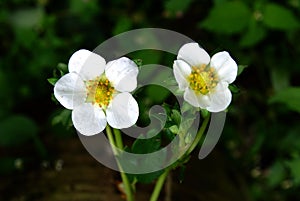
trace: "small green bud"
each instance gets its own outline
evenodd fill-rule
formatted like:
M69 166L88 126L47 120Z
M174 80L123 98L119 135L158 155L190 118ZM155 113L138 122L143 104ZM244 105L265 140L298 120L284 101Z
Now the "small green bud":
M172 133L177 134L178 134L179 130L178 126L176 125L172 125L174 126L169 127L169 129Z

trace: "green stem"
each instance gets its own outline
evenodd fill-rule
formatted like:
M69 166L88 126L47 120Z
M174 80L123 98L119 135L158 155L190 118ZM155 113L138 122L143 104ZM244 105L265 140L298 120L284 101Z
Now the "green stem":
M158 198L165 181L169 172L170 171L172 166L168 168L167 168L162 175L161 174L157 181L150 199L150 201L157 201ZM186 152L184 156L184 157L187 156L195 149L199 142L202 136L206 129L210 118L210 114L206 116L195 138L193 142L189 148Z
M117 150L115 148L116 144L111 130L110 126L107 125L106 128L106 132L110 143L113 151L114 155L117 155Z
M152 194L150 200L151 201L157 201L158 198L162 188L167 177L170 170L170 168L167 168L162 175L161 174L157 181Z
M114 132L116 139L115 141L113 135L113 134L111 129L109 125L107 125L106 130L107 135L110 142L111 143L114 154L116 157L118 154L118 152L116 148L114 147L118 147L119 149L123 149L123 144L121 134L119 130L115 129L114 128ZM129 201L134 201L134 197L132 191L131 185L126 174L123 170L121 165L117 159L116 159L120 172L124 187L124 188L126 195L126 200Z
M116 129L113 129L114 135L115 133L116 140L116 144L118 148L123 149L123 142L120 130Z
M195 138L193 142L187 151L186 150L185 156L188 156L196 147L199 143L199 140L200 142L202 136L206 129L210 118L210 114L208 114L205 118Z

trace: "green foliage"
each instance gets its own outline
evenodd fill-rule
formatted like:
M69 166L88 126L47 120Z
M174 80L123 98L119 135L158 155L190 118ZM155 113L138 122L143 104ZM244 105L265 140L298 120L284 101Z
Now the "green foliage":
M189 7L193 0L177 1L179 0L166 0L164 4L165 9L171 17L173 17L179 14L181 14L185 12Z
M284 90L290 86L290 72L285 70L286 69L278 68L274 68L273 70L272 68L271 77L272 85L274 89L275 93L279 92L283 90Z
M286 8L280 5L272 3L268 3L270 4L267 4L264 10L263 17L263 21L269 28L281 30L292 30L298 28L299 28L299 23L298 19L294 16L293 12Z
M38 128L35 122L31 119L25 116L19 115L15 115L9 117L5 119L0 122L0 131L1 129L0 138L0 145L3 146L16 146L26 142L33 139L37 134Z
M177 125L173 125L168 128L172 133L177 134L178 134L179 129Z
M15 29L17 30L20 29L25 29L32 28L37 25L40 24L44 14L43 8L37 7L35 8L21 9L11 13L10 17L10 21Z
M269 186L274 187L279 186L281 182L285 179L287 175L286 176L286 171L284 165L280 162L275 162L277 163L273 164L269 170L268 177L267 176L268 180L267 181Z
M272 97L270 98L269 102L272 103L280 103L284 104L290 109L297 112L300 112L300 87L289 87L287 88L282 90L278 92Z
M55 67L57 68L53 70L53 76L55 77L49 78L47 80L53 87L55 84L59 79L59 78L68 73L68 66L66 64L62 63L58 63L57 67Z
M300 184L300 159L298 158L299 159L295 159L287 162L288 167L290 168L292 177L294 181L296 184Z
M132 21L127 17L125 16L119 20L116 25L113 31L113 34L116 35L126 31L129 31L131 29L132 25Z
M240 43L241 47L250 47L258 43L264 39L266 35L266 29L254 19L251 19L248 27L246 31L242 34L242 39L241 37Z
M142 154L150 153L155 151L159 150L161 143L161 142L160 138L156 137L148 139L137 139L132 146L132 148L131 148L133 153Z
M88 1L84 1L78 0L80 1L70 1L69 8L69 9L72 14L80 16L85 21L91 20L101 9L101 8L97 3L97 1L93 0ZM81 14L84 13L84 15Z
M161 137L162 136L158 135L154 137L149 139L136 139L131 148L131 152L133 153L140 154L145 154L154 152L160 149L161 147ZM163 172L163 170L158 171L145 174L135 174L137 175L128 174L130 178L131 181L135 181L143 183L150 183L154 180L158 178ZM140 165L144 167L151 167L155 168L160 166L162 165L165 158L165 156L161 156L161 158L157 159L156 157L154 158L149 157L151 156L147 156L147 160L139 161L135 162L134 161L135 165Z
M168 89L162 88L161 86L151 85L153 86L149 86L146 90L146 93L150 96L155 103L161 103L170 95L170 91L166 90Z
M175 109L173 109L171 114L171 118L174 122L176 125L180 125L181 121L181 115L179 111Z
M199 24L201 28L202 27L213 32L227 34L240 33L245 30L249 22L251 16L251 12L249 8L243 3L239 1L229 1L224 3L216 4L210 11L208 17Z
M52 120L52 125L61 124L65 127L68 128L70 128L73 124L72 125L71 114L71 110L65 109L64 109L58 113Z

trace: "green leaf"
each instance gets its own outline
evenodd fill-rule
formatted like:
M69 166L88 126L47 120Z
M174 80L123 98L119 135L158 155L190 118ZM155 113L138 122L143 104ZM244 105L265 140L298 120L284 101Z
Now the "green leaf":
M160 86L154 85L150 85L150 86L146 88L146 92L149 98L152 100L156 103L161 103L170 95L170 91L169 91L166 89Z
M39 24L37 23L41 23L44 13L44 11L40 8L36 7L38 8L31 8L18 10L12 13L10 19L10 20L12 24L15 28L31 28L37 25Z
M288 87L289 87L290 83L290 73L292 72L285 70L287 69L277 68L272 68L271 75L271 80L273 88L276 92L283 90ZM284 66L283 64L282 66Z
M300 148L300 142L299 144L300 138L299 132L300 128L300 125L298 124L297 126L289 127L289 129L285 135L281 140L278 146L278 151L281 153L286 153L293 154L293 152L299 152Z
M112 30L113 35L117 35L126 31L130 30L132 26L132 20L129 18L124 16L118 20L116 25L115 26L113 32Z
M178 126L176 125L172 125L174 126L169 127L169 129L172 133L177 134L179 130Z
M161 144L161 140L160 137L152 137L154 138L146 139L138 139L133 143L131 151L134 153L138 154L142 154L151 153L156 151L160 149ZM166 155L165 151L163 153L158 159L156 155L150 156L152 155L147 155L147 160L133 161L122 161L121 164L126 164L128 168L131 165L142 167L149 167L149 169L151 169L150 167L156 168L162 166L164 162ZM132 182L135 178L138 182L145 183L149 183L156 179L157 178L162 174L163 170L158 171L145 174L128 174Z
M163 135L167 140L172 141L174 139L175 135L173 132L172 133L170 129L164 129L162 133Z
M277 92L274 96L269 99L269 103L278 103L285 104L288 108L292 110L300 113L300 87L288 87L286 88L281 90Z
M207 18L199 24L201 28L202 27L210 31L217 33L229 34L240 33L246 28L249 22L251 16L251 12L249 8L243 3L239 1L233 1L231 2L225 2L221 4L217 4L211 9L209 14Z
M63 126L68 127L72 126L71 114L71 110L65 109L63 109L59 114L52 119L52 125L60 124L60 122Z
M100 12L101 8L100 4L96 1L92 0L90 1L80 0L78 1L70 1L69 3L69 7L70 13L80 16L80 20L81 20L84 22L90 22L96 14Z
M50 84L54 86L55 84L58 80L58 78L51 78L47 79L47 80Z
M286 172L282 163L278 162L276 162L276 163L272 165L268 172L267 181L269 186L273 187L277 186L284 180L286 176Z
M181 120L181 115L179 111L174 109L173 108L171 115L172 120L178 125L180 124Z
M263 15L263 21L267 27L280 30L290 30L294 29L299 28L299 22L295 16L291 11L284 7L280 5L272 3L270 3L266 5Z
M138 154L142 154L151 153L158 150L160 148L161 142L160 138L156 137L152 137L154 138L146 139L139 139L135 140L135 141L132 146L132 152Z
M264 39L266 35L266 31L264 27L260 26L253 18L253 20L248 27L248 30L243 34L241 39L240 41L240 45L243 47L250 47L255 45Z
M28 141L33 138L37 134L38 128L35 122L31 119L25 116L17 115L15 115L7 118L1 122L0 123L0 145L3 146L13 146L21 144Z
M299 184L300 182L300 159L294 159L294 160L287 162L287 164L290 169L292 175L295 182L295 183Z
M169 1L165 1L164 7L165 5L165 10L169 13L171 17L172 15L172 17L177 15L177 14L185 12L188 8L192 2L194 0L186 0L182 1L174 0L167 0Z
M198 108L196 108L188 103L189 102L184 101L182 107L181 108L181 112L184 113L188 111L191 112L191 111L194 112L198 111Z

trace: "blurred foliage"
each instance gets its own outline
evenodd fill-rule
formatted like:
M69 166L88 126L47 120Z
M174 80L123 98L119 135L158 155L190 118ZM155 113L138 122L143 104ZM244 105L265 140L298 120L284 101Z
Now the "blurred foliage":
M51 100L52 86L47 82L47 78L61 76L65 70L64 64L56 69L57 63L67 63L72 53L81 48L92 50L103 41L116 34L136 28L156 27L174 30L186 35L196 41L212 55L220 50L227 50L237 62L248 66L235 82L239 88L230 107L224 132L218 146L224 153L230 162L230 167L241 174L247 182L246 190L250 200L299 200L300 178L300 128L299 124L300 100L299 80L300 72L300 43L299 38L300 0L275 1L267 0L225 0L203 1L189 0L185 1L175 0L160 1L156 0L133 1L71 0L62 1L54 0L1 0L0 5L0 92L0 151L0 174L7 174L24 168L23 161L29 159L43 160L50 157L45 149L52 149L45 144L48 138L60 139L61 137L74 136L74 129L70 129L69 111L61 111L61 106ZM166 99L172 103L172 96L158 88L149 87L137 93L143 95L140 100L141 118L146 118L148 114L147 108L154 104L161 103ZM150 53L141 51L128 55L134 59L141 59L144 63L160 63L171 66L174 58L161 52ZM169 134L176 133L176 127L171 127ZM19 147L20 151L10 152L15 147ZM55 79L48 82L54 83Z

